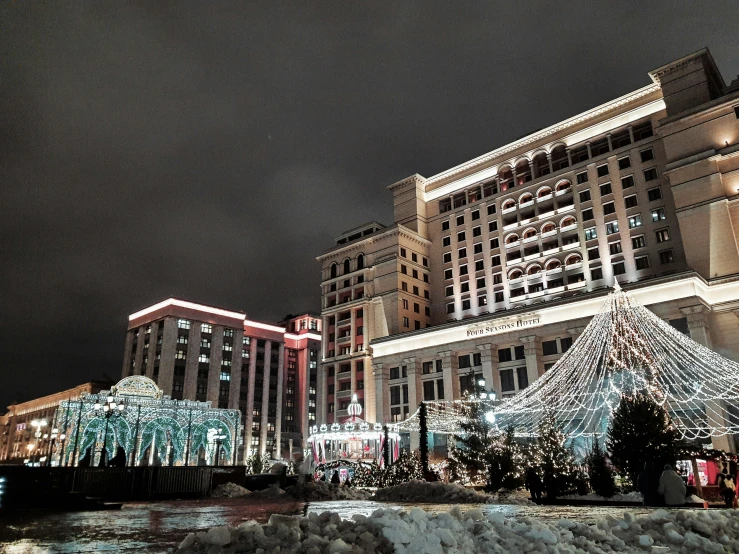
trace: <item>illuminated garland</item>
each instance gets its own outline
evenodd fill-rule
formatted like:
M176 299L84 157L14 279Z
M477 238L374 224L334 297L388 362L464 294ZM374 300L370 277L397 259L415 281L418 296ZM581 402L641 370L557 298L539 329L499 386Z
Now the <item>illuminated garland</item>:
M636 302L631 295L616 285L601 309L570 348L554 366L533 384L495 409L496 424L501 428L512 424L519 435L536 435L541 420L546 410L551 410L567 435L572 438L597 436L602 437L622 396L631 396L643 392L666 408L680 433L685 439L704 439L714 436L739 433L739 416L725 409L723 405L735 403L739 398L739 364L725 358L689 338Z

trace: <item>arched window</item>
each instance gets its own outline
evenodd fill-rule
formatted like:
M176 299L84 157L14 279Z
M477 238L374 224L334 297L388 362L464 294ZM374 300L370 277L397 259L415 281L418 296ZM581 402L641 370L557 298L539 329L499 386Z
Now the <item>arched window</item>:
M529 266L526 271L527 275L535 275L540 273L541 272L541 268L538 264L534 264L530 266Z
M556 191L559 192L571 188L571 184L569 180L562 180L556 184Z
M513 280L521 278L523 275L523 273L521 269L516 268L512 270L509 274L509 280Z
M336 278L337 276L337 265L336 263L332 263L330 269L330 278Z
M552 191L550 187L546 186L541 188L537 191L537 198L542 198L551 194Z
M560 228L564 228L569 227L576 224L576 219L572 216L568 216L564 218L563 218L560 223Z
M555 224L551 222L548 222L541 226L541 232L542 234L550 232L556 230L556 228Z
M344 275L345 274L347 274L351 272L350 261L348 258L344 261L343 268Z
M519 204L524 204L528 202L533 201L533 195L530 193L525 193L520 196L519 200Z
M515 243L519 241L519 239L518 235L514 233L515 234L511 234L506 237L505 242L507 244L511 244Z
M502 206L502 210L506 210L515 207L515 202L513 199L509 199L504 202Z
M565 263L566 266L571 266L579 263L583 260L579 254L572 254L566 258Z
M537 235L536 230L532 228L529 228L524 231L523 235L523 239L526 239L534 237Z
M359 254L357 257L357 269L359 270L364 269L364 256L363 254Z
M551 259L546 262L545 267L546 270L549 271L557 269L561 267L561 262L557 259Z

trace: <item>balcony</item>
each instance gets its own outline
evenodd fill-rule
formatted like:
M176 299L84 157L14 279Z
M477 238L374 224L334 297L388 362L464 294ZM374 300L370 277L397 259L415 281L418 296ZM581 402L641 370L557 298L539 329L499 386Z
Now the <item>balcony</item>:
M339 344L343 344L347 343L351 341L351 335L347 335L345 336L339 337L336 339L336 343Z
M521 209L531 206L533 206L534 202L534 200L533 199L526 202L520 203L518 207Z
M582 288L586 286L587 282L583 280L579 282L570 284L568 282L567 288L568 290L572 290Z
M514 212L517 208L517 207L514 203L514 205L508 208L502 209L501 212L502 214L506 214Z
M505 248L508 249L516 247L519 247L521 243L520 240L518 240L513 242L507 243L505 244Z
M336 397L339 398L346 397L350 397L352 393L351 389L346 389L344 390L340 390L336 392Z
M575 269L579 269L583 266L582 262L578 262L576 263L568 264L565 269L568 271Z
M577 248L580 246L580 242L578 241L579 242L575 242L565 245L563 245L562 248L563 251L572 249Z

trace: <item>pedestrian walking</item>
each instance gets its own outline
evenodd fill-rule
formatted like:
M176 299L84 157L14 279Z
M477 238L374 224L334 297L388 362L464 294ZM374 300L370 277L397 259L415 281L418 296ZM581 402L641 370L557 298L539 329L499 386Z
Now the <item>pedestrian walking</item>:
M533 501L541 500L543 484L541 479L537 471L532 467L527 470L525 481L525 488L530 492L531 498Z

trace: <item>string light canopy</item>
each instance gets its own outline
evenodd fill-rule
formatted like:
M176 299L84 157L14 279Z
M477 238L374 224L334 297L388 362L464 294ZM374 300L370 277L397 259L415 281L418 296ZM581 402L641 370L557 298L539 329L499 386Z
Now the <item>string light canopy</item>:
M551 411L570 438L603 436L621 397L645 393L668 411L676 427L684 439L706 439L712 436L739 433L739 416L726 409L739 398L739 365L691 339L636 302L633 297L616 283L601 309L570 348L554 366L528 388L497 406L494 411L496 425L501 429L513 424L518 435L535 436L544 413Z
M427 413L427 427L429 432L451 435L460 433L461 423L467 421L470 412L469 408L472 404L481 403L487 406L492 405L492 401L485 400L471 396L465 399L446 401L425 401ZM388 426L396 432L416 432L420 430L420 408L404 421ZM488 417L487 421L492 422L493 417Z

